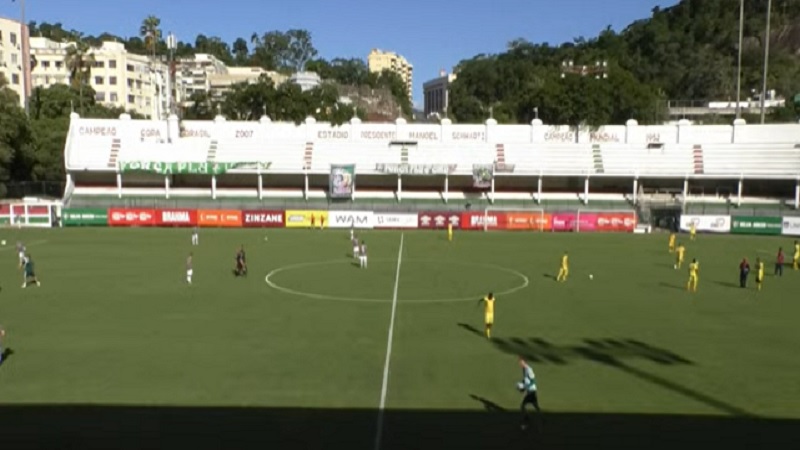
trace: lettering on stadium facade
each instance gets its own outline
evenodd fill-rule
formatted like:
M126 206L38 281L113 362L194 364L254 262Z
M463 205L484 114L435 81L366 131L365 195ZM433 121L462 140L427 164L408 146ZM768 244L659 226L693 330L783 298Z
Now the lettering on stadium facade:
M320 139L349 139L349 131L340 130L342 131L336 130L319 130L316 136Z
M79 127L79 135L96 136L106 136L113 137L117 135L117 131L116 127L97 126L93 127Z

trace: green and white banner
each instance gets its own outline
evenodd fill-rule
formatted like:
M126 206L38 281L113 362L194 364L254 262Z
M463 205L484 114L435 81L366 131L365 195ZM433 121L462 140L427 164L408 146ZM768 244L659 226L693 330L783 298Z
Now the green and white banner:
M329 194L331 198L350 198L353 194L353 190L355 183L355 164L350 164L346 165L330 165L329 186Z
M479 189L489 189L491 185L494 174L494 164L473 164L473 187Z
M126 173L139 172L160 174L164 175L171 174L195 174L214 175L223 174L231 170L256 170L263 171L269 169L272 163L256 162L157 162L136 161L120 162L120 173Z

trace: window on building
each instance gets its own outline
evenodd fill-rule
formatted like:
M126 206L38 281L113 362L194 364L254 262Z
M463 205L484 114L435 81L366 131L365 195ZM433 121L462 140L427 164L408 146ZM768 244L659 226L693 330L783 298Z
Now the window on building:
M127 65L126 66L126 70L129 72L134 72L134 66L130 64L129 64Z
M12 74L12 84L17 85L21 84L20 83L20 78L19 74Z
M115 69L117 68L117 64L116 60L109 60L108 63L108 68L111 69Z
M116 93L110 93L109 100L110 102L114 102L114 103L118 102L118 94Z
M95 61L93 67L98 68L104 68L105 66L105 62L103 61Z
M134 95L128 95L128 103L133 104L135 100L135 99Z
M109 78L109 84L112 85L117 85L117 78L116 76L112 76L110 77Z
M132 88L134 84L134 80L132 79L128 79L127 82L127 86L130 88Z
M104 83L104 78L101 76L96 76L94 79L95 84L98 85L103 85Z
M17 43L17 34L12 32L11 34L10 32L10 42L12 45L16 45Z
M4 41L3 40L3 34L1 30L0 31L0 42Z
M105 93L103 92L97 92L96 95L96 101L100 102L104 102L105 100Z
M44 69L48 69L50 66L50 61L41 61L42 68Z
M49 85L51 81L50 77L49 76L45 76L44 80L44 84L47 85Z
M152 106L151 105L151 101L150 98L147 98L145 101L145 105L148 107Z
M137 89L141 89L142 87L142 81L140 80L136 80L136 87Z
M59 70L63 67L63 62L61 61L56 61L55 65L56 69L60 69Z
M18 56L20 56L16 53L12 53L11 56L11 63L14 64L18 64Z

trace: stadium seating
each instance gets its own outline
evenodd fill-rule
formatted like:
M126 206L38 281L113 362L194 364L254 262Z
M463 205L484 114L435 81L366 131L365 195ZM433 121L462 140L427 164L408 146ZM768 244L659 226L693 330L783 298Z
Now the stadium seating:
M357 198L389 198L452 199L489 198L487 192L472 192L472 178L474 165L495 165L497 171L491 199L536 199L537 178L576 178L569 186L582 186L583 177L619 178L622 185L634 177L658 179L761 179L796 180L800 173L800 124L770 125L747 125L741 122L726 126L696 126L684 121L674 125L640 126L633 120L624 126L610 126L578 131L565 126L548 126L535 119L530 125L499 125L491 118L484 124L459 125L444 119L440 125L406 123L402 119L392 124L366 124L356 120L337 127L310 119L305 124L277 123L266 118L251 122L228 121L220 117L212 121L180 121L174 116L166 121L140 121L124 116L117 120L83 119L74 114L65 148L65 159L71 195L165 195L164 182L152 173L152 189L137 181L136 186L125 186L129 174L122 174L120 186L116 175L120 162L270 163L268 167L233 170L217 179L217 196L256 196L255 172L283 175L266 178L262 192L263 197L325 198L323 178L316 178L312 187L303 177L328 175L331 164L356 164L356 175L386 175L392 173L381 164L420 167L438 166L439 177L415 186L425 175L406 177L403 196L395 193L396 175L376 184L377 178L360 178ZM212 182L208 175L208 190L197 184L182 186L179 180L169 183L172 196L209 196ZM584 194L580 188L562 194L570 198ZM444 183L443 166L449 166L449 183Z

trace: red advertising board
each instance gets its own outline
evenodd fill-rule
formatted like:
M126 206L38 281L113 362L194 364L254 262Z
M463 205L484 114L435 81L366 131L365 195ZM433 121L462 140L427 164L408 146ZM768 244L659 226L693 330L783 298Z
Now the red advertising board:
M455 230L461 228L461 214L454 212L420 212L418 215L418 228L425 229L442 229L447 228L448 224L452 225Z
M575 224L575 231L584 232L592 232L597 230L597 225L599 214L595 213L580 213L576 215Z
M156 211L156 215L155 224L158 226L171 227L181 227L194 226L198 223L196 210L182 209L170 209L166 210L160 210Z
M151 209L138 209L116 208L111 208L108 212L108 226L153 226L155 223L156 211Z
M567 231L574 231L574 228L577 214L573 213L557 213L552 215L552 231L560 232Z
M272 210L246 210L242 212L242 226L247 227L284 228L285 215L284 211Z
M461 214L461 228L474 230L479 229L481 230L485 228L490 229L507 229L507 213L503 212L491 212L487 213L481 212L466 212Z
M618 232L632 232L636 229L637 222L635 214L631 213L603 213L598 215L596 227L597 231L604 231L609 232L613 231Z

